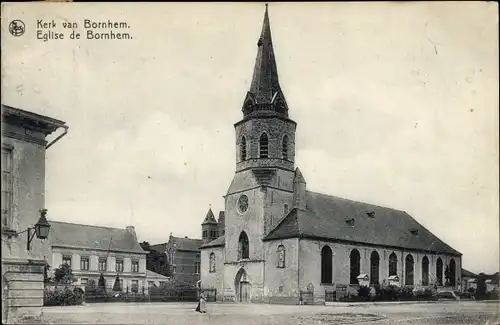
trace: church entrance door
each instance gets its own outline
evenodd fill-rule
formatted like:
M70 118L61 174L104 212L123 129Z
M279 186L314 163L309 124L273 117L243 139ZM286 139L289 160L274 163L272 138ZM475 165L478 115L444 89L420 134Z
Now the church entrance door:
M248 303L250 302L251 292L251 285L248 279L246 271L242 268L243 269L240 269L236 275L235 280L235 285L236 295L235 295L237 302L244 303Z

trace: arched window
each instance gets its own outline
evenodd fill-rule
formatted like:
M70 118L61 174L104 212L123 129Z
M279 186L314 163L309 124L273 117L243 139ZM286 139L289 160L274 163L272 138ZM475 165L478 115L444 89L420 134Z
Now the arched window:
M241 140L240 146L240 150L241 160L244 161L246 160L247 156L246 140L247 139L243 136Z
M414 260L411 254L408 254L405 259L405 284L408 285L413 285L414 283Z
M267 158L269 157L269 153L268 148L269 150L268 143L268 138L266 133L263 133L260 138L259 143L259 157L262 158Z
M371 254L370 259L370 283L373 284L379 284L379 269L380 259L379 254L375 251L374 250Z
M209 262L209 272L211 273L215 272L215 253L212 252L210 255Z
M278 254L278 262L277 267L280 268L285 268L285 248L283 245L279 245L277 250Z
M428 256L424 256L422 260L422 285L429 285L429 259L426 257Z
M195 266L195 274L200 274L200 255L198 254L196 255Z
M357 278L360 274L360 254L358 250L354 248L351 252L350 257L350 284L358 284L358 280Z
M249 242L247 234L244 232L242 232L239 237L238 248L238 255L239 259L248 259L249 257Z
M395 253L391 253L389 257L389 276L393 276L397 275L397 257Z
M332 274L333 264L332 262L333 256L331 248L327 245L326 245L322 248L321 255L321 283L324 284L331 284L332 282Z
M448 273L449 282L451 286L455 286L456 280L456 265L454 259L451 259L449 265L449 275Z
M282 145L282 156L284 160L288 160L288 137L286 134L283 138Z
M443 284L443 263L441 258L438 258L436 264L436 276L438 284L438 285L442 286Z

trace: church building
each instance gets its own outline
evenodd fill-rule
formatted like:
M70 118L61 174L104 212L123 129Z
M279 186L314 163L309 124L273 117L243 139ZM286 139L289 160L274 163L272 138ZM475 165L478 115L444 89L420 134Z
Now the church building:
M460 284L461 254L438 238L406 212L309 191L303 174L295 165L296 122L290 118L288 105L279 83L267 7L258 44L258 50L251 85L242 105L242 119L235 124L236 166L235 174L226 194L223 226L213 218L204 221L202 228L210 238L201 247L201 288L216 289L218 301L300 304L306 292L316 304L325 302L325 292L332 292L341 287L356 288L362 280L370 284L396 283L403 286L445 285L445 273L448 280L446 285L456 287Z

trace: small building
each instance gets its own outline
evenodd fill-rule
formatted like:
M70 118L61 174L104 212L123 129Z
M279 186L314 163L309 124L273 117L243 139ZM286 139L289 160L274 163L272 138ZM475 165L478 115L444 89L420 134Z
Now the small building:
M31 323L41 320L41 308L43 304L43 294L44 284L43 280L44 254L47 243L34 237L28 250L28 234L32 233L32 228L40 218L40 210L45 208L45 177L46 159L46 150L65 135L68 129L65 122L52 118L2 104L1 108L2 118L2 155L1 159L2 181L2 214L1 218L2 256L2 321L10 323L26 322ZM58 129L63 132L49 143L46 138Z
M51 228L49 238L51 252L47 252L47 261L53 270L63 264L68 264L77 280L75 284L85 286L91 279L97 284L101 274L103 273L107 289L112 289L118 273L122 290L141 293L147 293L146 253L138 243L134 226L129 226L124 229L96 226L55 221L51 221ZM153 281L157 280L156 275Z
M161 287L166 284L170 281L170 277L165 276L154 272L149 270L146 270L146 275L148 290L152 287Z
M474 288L478 287L477 286L477 274L474 273L462 268L461 271L461 288L463 292L467 292L469 288L473 287Z
M171 279L180 283L184 283L190 286L195 286L197 281L200 280L200 246L204 243L199 239L194 239L186 237L174 237L171 233L168 242L160 244L151 245L150 248L160 253L166 254L168 263L171 269L170 275Z

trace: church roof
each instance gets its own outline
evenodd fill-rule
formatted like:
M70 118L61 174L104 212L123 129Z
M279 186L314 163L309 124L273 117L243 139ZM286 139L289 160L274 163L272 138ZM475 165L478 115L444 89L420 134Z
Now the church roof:
M217 222L213 213L210 207L209 211L208 211L203 223L202 224L202 225L207 224L217 224Z
M50 221L51 228L48 239L51 246L85 249L107 250L146 254L137 241L134 235L125 229L104 227L98 226L78 224L55 221Z
M354 242L362 244L408 249L438 253L444 253L458 255L462 255L442 241L433 234L408 214L403 211L345 199L314 192L306 191L306 210L292 209L286 217L263 239L270 240L299 237L321 239L342 242Z
M201 248L216 247L225 246L225 236L223 235L214 240L201 246Z
M175 246L177 250L184 251L198 251L203 242L201 239L194 239L186 237L179 237L169 236L169 242L160 244L150 245L150 248L160 253L164 253L170 245Z

